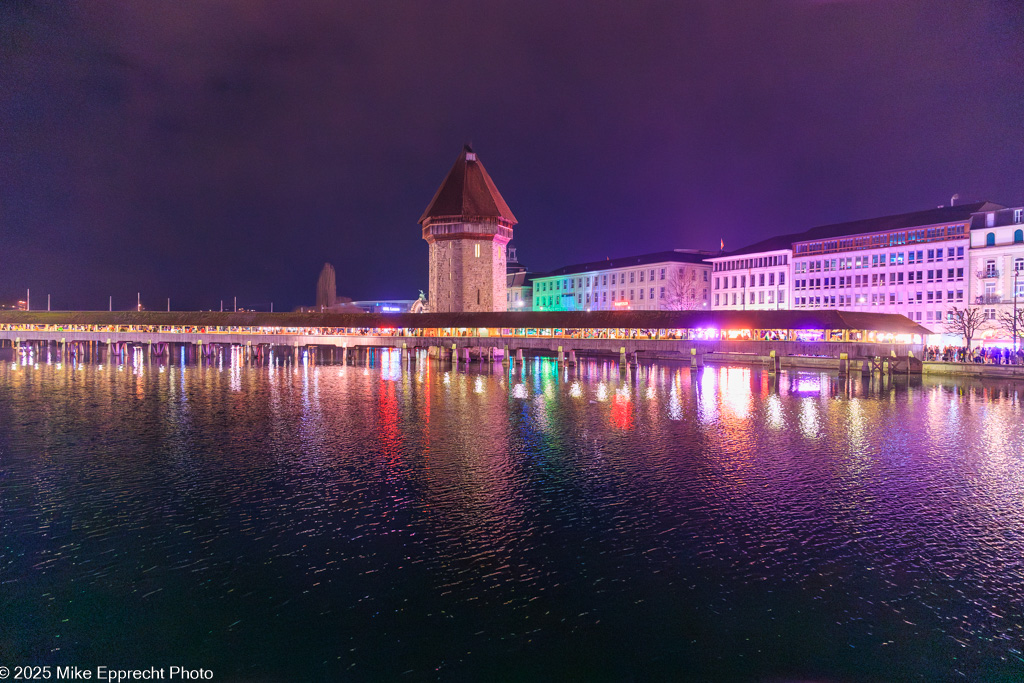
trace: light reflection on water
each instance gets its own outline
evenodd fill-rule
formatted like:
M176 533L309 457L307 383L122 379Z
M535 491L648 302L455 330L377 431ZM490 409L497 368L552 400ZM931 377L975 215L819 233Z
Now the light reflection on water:
M99 365L24 351L0 364L0 651L5 661L187 663L233 674L324 680L392 677L605 678L758 678L981 680L1024 675L1024 459L1020 385L922 380L843 380L821 373L785 372L775 379L758 368L656 364L621 372L615 362L588 360L571 369L540 358L510 369L483 361L444 363L385 350L352 358L349 366L324 365L308 351L269 355L265 366L250 367L241 348L222 349L197 365L166 365L137 348Z

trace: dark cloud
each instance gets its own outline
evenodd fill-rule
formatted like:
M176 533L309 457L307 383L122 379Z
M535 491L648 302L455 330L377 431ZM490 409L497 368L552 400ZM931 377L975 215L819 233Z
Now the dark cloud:
M1024 50L1020 11L1009 1L804 2L568 3L539 2L367 3L182 0L178 2L10 2L0 5L0 226L6 255L0 273L0 299L13 299L27 287L54 295L55 304L101 307L110 293L127 305L139 289L154 308L167 296L184 307L212 307L222 298L287 307L311 301L322 262L335 263L340 294L356 297L412 297L426 282L426 249L415 222L464 142L472 141L518 218L519 257L536 269L664 248L740 244L822 223L921 208L947 202L950 194L1019 203Z

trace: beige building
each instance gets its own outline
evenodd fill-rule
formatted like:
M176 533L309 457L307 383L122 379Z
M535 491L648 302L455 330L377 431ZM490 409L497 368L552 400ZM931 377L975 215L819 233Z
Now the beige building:
M703 261L712 253L698 250L679 249L568 266L533 278L533 311L644 310L696 310L709 308L711 265Z
M505 311L507 302L506 289L506 247L513 235L513 227L517 221L472 149L466 145L419 220L423 237L429 244L429 308L431 312Z
M713 266L713 296L711 306L713 310L785 310L792 307L791 282L789 277L792 254L791 242L793 236L787 235L768 239L738 250L706 259Z
M1018 309L1024 308L1024 208L1016 207L978 212L972 218L970 233L970 273L972 304L982 309L986 322L978 337L982 342L1012 343L1011 334L999 322L1014 313L1015 301Z

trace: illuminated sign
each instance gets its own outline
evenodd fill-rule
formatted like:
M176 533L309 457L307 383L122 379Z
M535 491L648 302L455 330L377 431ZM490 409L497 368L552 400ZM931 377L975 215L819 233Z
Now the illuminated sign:
M382 309L383 312L400 312L400 308L396 306L383 306Z

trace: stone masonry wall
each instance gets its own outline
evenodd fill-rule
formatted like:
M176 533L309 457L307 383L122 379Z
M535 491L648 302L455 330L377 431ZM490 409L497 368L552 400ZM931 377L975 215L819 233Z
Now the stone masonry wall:
M429 299L431 312L445 312L506 311L506 256L504 243L487 239L468 239L438 240L429 245ZM476 245L480 247L480 257L476 256Z

